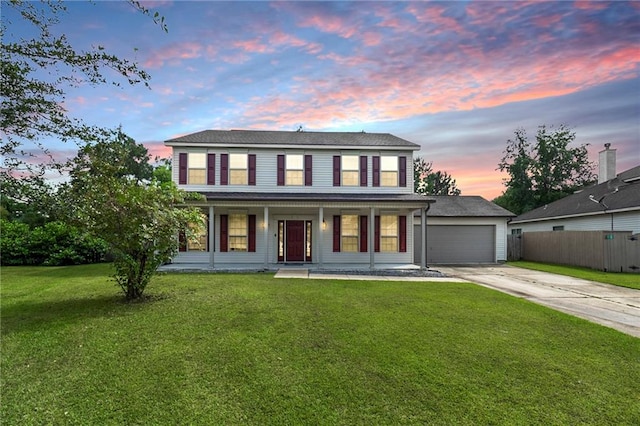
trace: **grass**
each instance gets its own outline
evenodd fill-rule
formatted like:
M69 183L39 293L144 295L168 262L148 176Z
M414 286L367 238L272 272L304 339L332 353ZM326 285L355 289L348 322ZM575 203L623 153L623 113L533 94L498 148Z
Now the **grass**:
M640 289L640 273L625 273L605 272L581 267L551 264L523 261L508 262L508 265L529 269L569 276L583 279L598 282L636 289Z
M614 424L640 424L640 339L482 287L463 283L450 283L274 279L270 274L167 274L154 278L145 303L123 303L114 283L108 280L109 265L32 268L2 268L2 348L1 369L2 401L0 412L3 424L422 424Z

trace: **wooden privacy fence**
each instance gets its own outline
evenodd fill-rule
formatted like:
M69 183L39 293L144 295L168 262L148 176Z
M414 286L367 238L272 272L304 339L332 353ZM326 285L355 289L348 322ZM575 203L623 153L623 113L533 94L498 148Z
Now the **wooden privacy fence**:
M633 236L630 231L551 231L549 232L526 232L519 235L508 235L507 244L507 252L508 260L521 260L578 266L613 272L640 272L640 240L637 235Z

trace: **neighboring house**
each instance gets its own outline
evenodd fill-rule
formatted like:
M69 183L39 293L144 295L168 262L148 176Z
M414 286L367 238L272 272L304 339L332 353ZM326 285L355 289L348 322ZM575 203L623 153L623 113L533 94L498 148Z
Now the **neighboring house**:
M178 255L173 259L174 263L200 264L212 268L239 267L257 267L272 268L282 264L303 264L318 267L358 267L381 268L412 264L414 260L413 213L418 209L425 210L431 199L413 193L413 153L421 146L389 134L332 132L296 132L236 130L226 131L208 130L165 141L173 149L173 179L181 189L202 193L207 200L196 204L208 218L207 229L195 240L180 238Z
M427 215L427 264L444 264L493 263L507 261L506 250L507 221L515 215L503 208L479 196L430 196L436 202L430 205ZM416 263L420 262L422 251L420 242L422 229L419 221L416 217L413 240L417 241L414 253Z
M518 234L525 232L574 230L585 231L630 231L635 234L640 232L640 165L619 174L615 176L615 152L606 145L606 149L600 152L600 168L599 183L584 189L559 200L516 217L509 224L509 233Z

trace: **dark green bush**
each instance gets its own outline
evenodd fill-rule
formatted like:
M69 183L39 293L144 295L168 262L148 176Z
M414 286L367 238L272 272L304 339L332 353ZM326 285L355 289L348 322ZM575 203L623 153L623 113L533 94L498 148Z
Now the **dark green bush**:
M95 263L107 260L108 256L108 245L102 240L91 236L74 227L61 222L52 222L30 229L26 224L4 220L1 220L0 240L1 260L1 265L46 265L50 266Z

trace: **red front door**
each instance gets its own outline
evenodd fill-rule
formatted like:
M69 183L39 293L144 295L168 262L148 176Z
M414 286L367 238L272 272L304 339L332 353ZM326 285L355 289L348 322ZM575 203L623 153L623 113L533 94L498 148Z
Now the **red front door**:
M291 262L300 261L304 261L305 253L305 225L304 221L286 221L286 261Z

